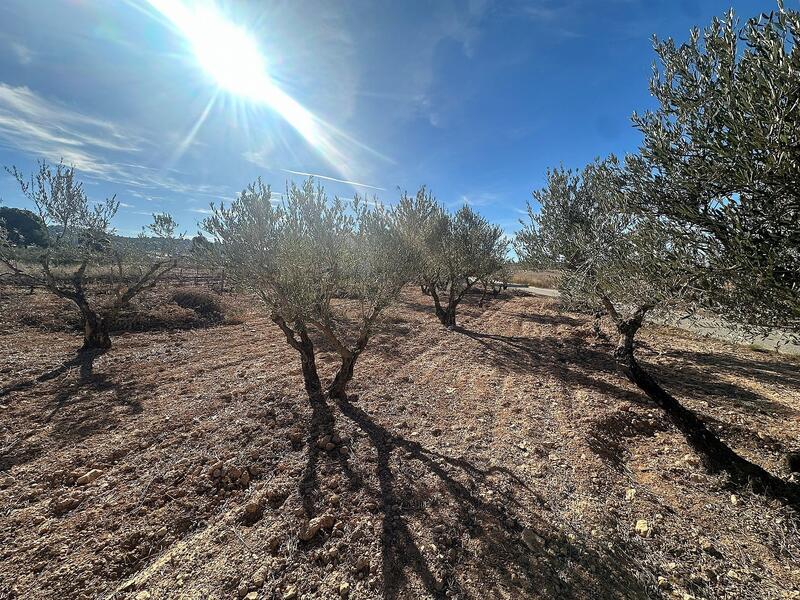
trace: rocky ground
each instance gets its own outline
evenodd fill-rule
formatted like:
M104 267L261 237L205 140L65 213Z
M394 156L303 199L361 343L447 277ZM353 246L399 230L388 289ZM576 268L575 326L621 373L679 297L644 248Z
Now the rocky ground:
M74 331L54 331L44 321L19 325L19 315L37 307L66 310L38 293L31 297L5 291L0 302L0 598L248 598L800 598L800 537L796 512L779 501L728 486L723 475L706 473L701 461L658 409L613 369L609 343L595 337L589 317L559 311L556 300L515 293L481 307L470 297L457 330L447 331L434 320L429 299L410 290L392 310L358 363L348 402L310 402L303 389L298 358L270 321L256 311L243 310L240 323L119 334L111 351L93 357L74 354L80 340ZM648 368L743 456L788 479L783 457L800 439L800 360L699 339L678 330L651 327L643 331L640 356ZM323 351L320 363L326 377L332 374L334 355Z

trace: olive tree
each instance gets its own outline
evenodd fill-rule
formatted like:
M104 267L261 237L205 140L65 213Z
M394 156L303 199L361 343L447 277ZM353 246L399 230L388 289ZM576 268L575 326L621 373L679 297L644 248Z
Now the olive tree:
M413 250L418 279L424 292L432 297L436 315L442 324L449 327L455 327L457 307L467 292L475 286L487 281L502 270L505 264L508 245L501 228L493 225L466 205L454 214L447 213L424 187L413 197L403 194L397 208L399 221L407 243Z
M372 206L357 196L349 204L337 198L329 199L324 190L310 179L299 186L292 184L279 202L274 200L269 187L259 180L247 186L230 205L212 206L212 215L203 222L203 228L210 234L212 243L208 245L210 262L224 268L238 287L255 293L264 304L272 320L281 330L290 346L299 352L306 390L313 399L322 391L316 364L316 349L310 333L314 331L340 355L340 365L327 390L331 397L344 398L358 358L365 350L377 318L397 297L401 289L412 277L408 250L395 226L393 213L376 203Z
M694 274L685 267L698 261L697 250L671 237L669 228L663 228L630 199L624 187L626 174L613 157L604 161L597 161L579 171L556 169L548 172L546 186L532 195L540 207L538 211L528 204L529 219L517 236L515 247L521 259L533 267L556 269L560 274L559 287L566 302L592 310L605 309L612 320L619 335L613 355L619 370L661 408L692 445L702 453L711 468L725 470L738 482L749 481L762 490L771 490L785 496L793 494L783 482L741 457L723 442L691 411L665 390L643 367L636 358L636 336L647 318L661 312L693 309L705 291L695 288Z
M623 367L632 356L634 337L648 314L666 311L688 301L692 290L682 270L682 262L686 257L686 249L671 249L671 241L630 203L623 190L624 172L616 158L612 156L604 160L597 160L580 170L560 168L548 170L546 186L533 192L534 205L528 204L529 220L517 234L514 246L522 263L536 269L553 269L559 272L559 288L563 301L571 305L591 310L604 309L612 318L620 336L616 356ZM676 254L669 260L663 258L669 248Z
M800 333L800 107L800 14L779 4L776 11L750 19L741 27L732 11L703 30L693 29L687 42L678 46L672 39L654 41L658 59L650 87L659 107L632 118L644 137L639 154L628 158L628 185L632 198L640 202L641 208L669 230L676 247L690 245L696 249L696 260L685 265L695 287L703 291L704 306L745 327L781 327Z
M83 350L110 349L109 322L139 294L151 288L176 265L173 246L169 243L175 235L176 223L168 214L154 215L154 222L145 230L165 242L157 251L147 253L131 243L125 243L115 236L111 224L120 204L113 197L95 205L90 202L80 182L75 179L75 170L60 163L53 167L42 161L29 179L14 167L7 169L16 179L25 198L33 204L44 227L45 243L32 254L30 248L23 256L6 226L0 234L0 262L7 268L4 275L23 285L43 288L61 298L72 301L80 312L84 334Z

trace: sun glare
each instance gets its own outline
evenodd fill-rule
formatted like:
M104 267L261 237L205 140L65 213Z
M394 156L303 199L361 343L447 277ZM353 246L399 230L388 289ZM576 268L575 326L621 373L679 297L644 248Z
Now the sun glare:
M196 28L192 35L188 36L199 63L215 80L223 88L235 94L256 99L264 88L268 77L264 61L256 44L246 31L229 23L216 21L210 11L203 11L197 14Z
M347 136L324 123L276 85L269 75L264 58L252 36L243 28L232 23L211 3L186 3L181 0L148 0L151 5L167 18L189 43L200 67L211 76L219 87L231 94L257 104L265 105L279 114L310 144L316 148L331 165L347 175L346 157L337 148L333 140L334 135L353 143Z
M228 92L255 100L263 100L264 91L269 81L265 62L255 41L246 30L226 20L212 4L188 6L179 0L149 0L151 5L171 21L189 43L200 66L214 79L215 83Z

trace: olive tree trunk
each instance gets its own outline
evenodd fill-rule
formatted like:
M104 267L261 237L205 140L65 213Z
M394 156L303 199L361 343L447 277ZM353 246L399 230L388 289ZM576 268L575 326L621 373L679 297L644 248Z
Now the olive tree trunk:
M272 319L279 327L283 332L290 346L297 350L300 355L301 361L301 369L304 381L305 388L309 396L313 399L320 395L321 391L321 385L316 365L315 354L315 349L313 343L309 337L305 326L301 324L296 325L297 331L291 328L280 315L273 315Z
M433 297L435 308L435 314L442 324L447 327L456 327L456 312L457 306L460 301L461 297L454 297L451 289L446 307L443 307L437 291L436 290L434 284L430 286L431 297Z
M328 393L331 398L340 399L347 399L346 390L348 383L352 380L354 373L354 369L358 354L354 353L349 353L348 355L342 356L341 365L328 389Z
M759 492L767 492L794 502L800 501L800 494L796 488L740 456L714 434L694 412L684 406L674 397L661 387L655 379L641 367L635 356L635 336L641 327L644 316L648 308L636 310L633 317L622 319L612 311L619 337L617 345L614 351L614 359L619 370L665 412L670 420L683 434L692 447L700 453L709 467L714 471L725 471L739 484L751 483Z
M112 345L108 329L108 325L106 319L93 310L86 304L79 304L83 322L84 330L84 342L81 350L106 350L110 349Z
M342 400L348 399L346 393L348 383L353 379L355 364L359 356L365 349L371 334L372 323L377 316L379 311L376 311L364 322L363 327L355 346L351 349L347 348L343 344L336 340L341 360L341 365L333 381L328 389L328 393L331 398ZM327 332L332 333L330 329Z

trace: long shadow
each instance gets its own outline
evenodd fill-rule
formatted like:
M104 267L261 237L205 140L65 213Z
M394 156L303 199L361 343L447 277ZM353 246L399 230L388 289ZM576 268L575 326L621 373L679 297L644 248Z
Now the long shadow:
M611 393L622 389L580 372L589 369L600 370L603 374L617 373L616 365L611 356L613 346L607 342L596 342L596 349L587 347L585 335L572 334L565 343L553 343L547 340L488 334L469 331L459 328L459 332L478 341L491 350L492 360L501 360L503 365L509 365L529 371L541 368L547 353L561 366L554 371L559 378L572 385L577 384ZM730 471L729 459L734 461L765 482L752 490L765 496L778 499L795 508L800 507L800 485L786 481L767 472L758 465L743 457L723 441L714 449L704 444L695 436L690 434L678 424L699 420L695 413L681 404L677 404L674 410L665 408L668 417L685 435L687 441L701 456L707 469L713 473L727 472L731 476L729 483L732 487L749 486L749 481L738 478ZM755 405L761 411L765 406L777 411L787 409L746 389L727 382L720 382L712 369L708 371L696 369L694 386L687 389L686 383L673 380L679 395L708 400L707 388L721 385L727 393L736 395L746 401L739 404L739 408L752 410ZM619 464L620 458L611 458L620 446L616 439L620 435L614 434L611 438L600 436L594 450L613 466ZM651 400L638 391L632 394L638 398L638 402L653 405ZM578 369L569 369L568 363L576 364ZM625 396L630 397L632 392L624 391Z
M531 312L520 312L518 313L510 313L510 316L514 316L543 325L562 325L575 327L583 325L584 323L576 318L562 314L551 314Z
M77 353L75 357L48 371L33 379L18 382L0 390L0 398L13 392L18 391L32 387L37 383L46 382L56 378L77 367L80 367L80 379L83 381L91 379L93 367L93 363L96 358L105 353L105 350L95 350L93 351L81 351Z
M314 516L317 512L319 503L316 497L319 484L317 477L318 466L322 456L329 456L334 457L342 471L351 483L351 487L355 488L362 485L361 477L350 468L347 455L341 453L339 445L334 443L335 449L328 451L321 442L325 437L332 438L336 435L335 425L336 421L334 415L321 392L309 397L312 412L311 421L306 441L308 449L307 454L307 460L299 486L300 495L307 516Z
M427 449L421 444L389 431L353 402L354 397L336 403L341 413L365 433L377 452L377 474L383 515L381 535L383 578L383 599L390 600L413 593L407 589L409 571L416 573L427 593L434 598L443 598L453 595L470 597L458 584L457 576L464 571L459 562L471 558L460 542L460 534L436 534L436 545L451 546L451 554L444 564L432 564L422 552L408 523L416 517L429 524L433 518L424 510L432 491L422 483L424 473L432 473L447 491L449 499L455 503L455 514L448 514L454 528L465 527L472 537L482 539L491 552L479 562L480 576L487 582L495 580L517 597L572 598L639 598L647 596L646 586L636 578L636 566L623 549L625 542L621 539L614 550L602 553L572 540L545 518L529 516L530 510L517 510L516 492L529 494L543 511L543 501L507 470L500 468L482 470L464 459L454 459ZM487 486L487 476L505 474L508 484L495 501L486 501L481 496L480 489ZM393 466L392 457L395 452L407 459L399 466ZM572 564L567 578L562 571L562 558ZM402 480L398 467L411 472ZM529 528L527 542L523 542L523 532ZM494 578L484 571L493 569ZM423 469L414 471L414 464Z
M134 388L129 385L122 385L112 381L104 374L99 375L94 372L94 361L106 351L84 351L72 359L38 377L37 382L50 381L77 368L79 376L73 381L60 385L53 398L52 405L39 421L40 427L33 426L29 428L7 447L0 450L0 471L7 470L14 465L25 463L36 458L42 451L41 447L26 448L22 445L47 425L52 424L51 435L59 439L59 446L81 440L116 423L111 414L108 400L104 398L83 398L82 394L86 391L102 392L113 391L116 402L130 408L133 413L139 413L142 409L140 403L132 397ZM71 414L62 415L66 408L74 405L78 406Z
M574 332L569 335L558 338L535 338L497 335L467 330L459 326L455 331L476 341L489 351L486 356L499 371L519 373L543 372L558 375L559 379L574 385L578 385L639 404L643 403L641 394L624 388L603 379L587 375L584 371L592 371L591 364L601 367L596 372L611 375L617 374L610 354L593 347L588 343L589 333Z
M758 360L751 358L743 359L727 354L718 354L699 351L681 350L670 350L662 353L663 355L701 365L718 370L723 370L738 376L771 383L800 387L800 357L782 356L780 360Z

